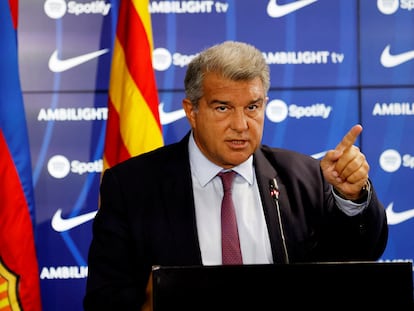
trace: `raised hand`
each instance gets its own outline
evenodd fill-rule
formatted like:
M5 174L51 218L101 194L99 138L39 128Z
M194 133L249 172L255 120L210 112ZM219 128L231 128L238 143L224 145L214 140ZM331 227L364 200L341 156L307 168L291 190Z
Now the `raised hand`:
M336 148L327 152L325 156L320 163L325 179L345 198L351 200L356 200L360 197L361 190L368 180L368 173L370 168L365 156L358 147L354 145L355 141L362 131L362 126L358 124L349 129L350 130L343 138Z

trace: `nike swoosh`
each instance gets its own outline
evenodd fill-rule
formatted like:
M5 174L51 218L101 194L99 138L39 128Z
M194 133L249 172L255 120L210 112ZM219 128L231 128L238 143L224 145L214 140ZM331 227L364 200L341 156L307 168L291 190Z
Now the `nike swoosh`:
M52 219L51 224L52 228L56 231L58 232L62 232L67 231L93 219L96 215L97 211L90 212L82 215L75 216L70 218L65 218L67 219L62 218L62 209L58 209L55 213Z
M279 4L278 5L277 0L269 0L269 2L267 8L267 12L270 17L276 18L284 16L309 5L317 1L318 0L298 0L294 2L285 4Z
M399 212L395 212L393 209L393 203L391 203L387 206L386 213L387 217L387 221L389 225L394 225L399 224L410 219L414 217L414 209L410 209L405 211Z
M185 117L185 113L184 109L180 109L173 111L169 112L165 112L164 109L164 103L160 103L159 105L159 109L160 121L162 125L164 125L172 123L184 117Z
M96 51L78 56L76 57L70 58L63 60L59 59L57 50L54 51L50 57L48 65L50 70L55 73L60 72L66 71L72 68L80 65L91 60L100 56L108 52L110 50L108 49L101 49L103 50Z
M387 45L383 51L381 55L380 61L383 66L388 68L397 66L414 59L414 50L394 55L390 54L390 45Z

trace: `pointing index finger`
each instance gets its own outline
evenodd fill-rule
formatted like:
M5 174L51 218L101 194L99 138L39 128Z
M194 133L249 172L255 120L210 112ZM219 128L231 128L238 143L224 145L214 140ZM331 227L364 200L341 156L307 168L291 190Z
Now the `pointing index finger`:
M335 149L342 152L353 145L358 137L362 131L362 126L358 124L354 126L349 130L349 131L343 138L339 144L337 145Z

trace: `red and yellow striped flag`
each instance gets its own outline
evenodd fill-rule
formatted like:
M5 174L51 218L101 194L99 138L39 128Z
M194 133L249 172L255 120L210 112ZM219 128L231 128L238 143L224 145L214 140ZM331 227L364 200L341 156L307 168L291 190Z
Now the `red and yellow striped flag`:
M148 0L121 0L120 6L113 52L108 101L108 118L106 128L105 144L103 161L104 169L111 167L118 163L131 157L154 149L163 145L162 127L160 122L158 108L159 103L154 71L152 64L153 41L151 20Z

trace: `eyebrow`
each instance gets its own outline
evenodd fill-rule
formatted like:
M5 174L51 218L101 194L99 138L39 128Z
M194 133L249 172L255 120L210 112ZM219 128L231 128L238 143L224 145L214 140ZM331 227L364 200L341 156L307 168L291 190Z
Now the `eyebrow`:
M209 101L209 105L218 104L224 104L226 105L232 103L229 101L222 100L216 99L215 99L210 102ZM260 97L261 98L255 99L253 100L248 103L248 105L260 103L258 102L264 102L264 98Z

